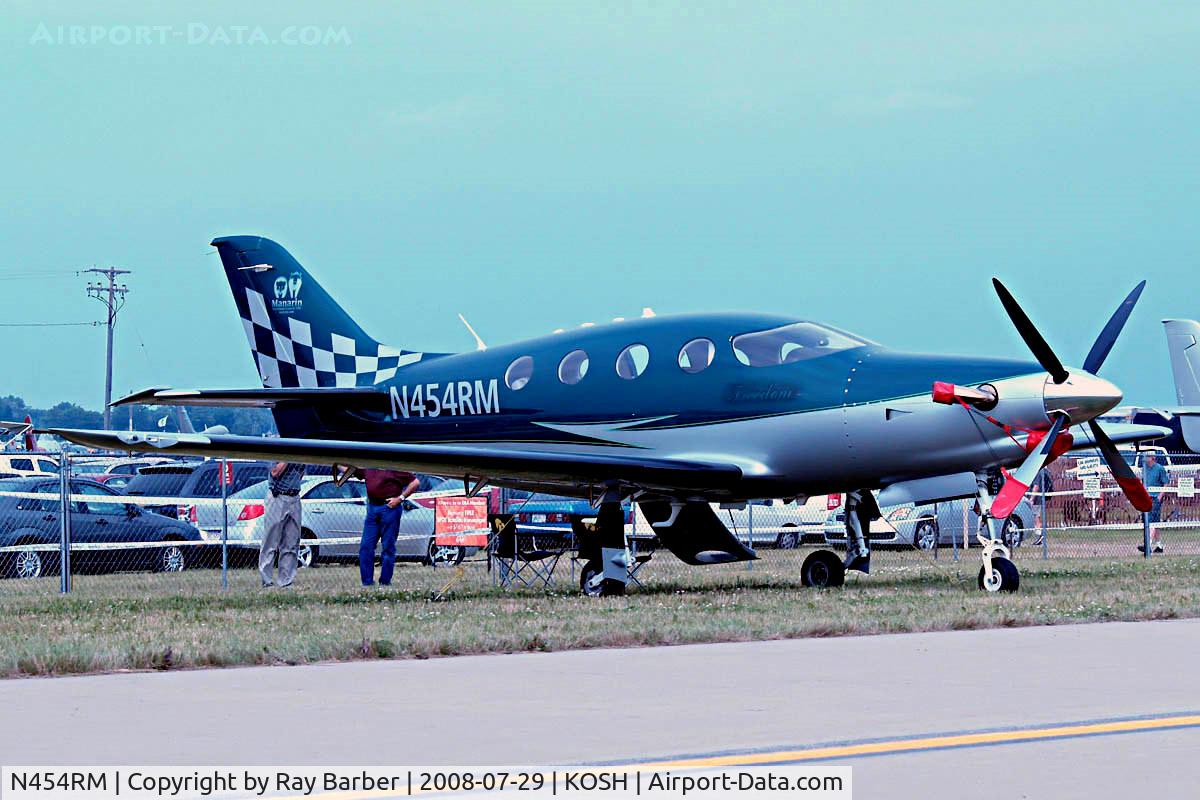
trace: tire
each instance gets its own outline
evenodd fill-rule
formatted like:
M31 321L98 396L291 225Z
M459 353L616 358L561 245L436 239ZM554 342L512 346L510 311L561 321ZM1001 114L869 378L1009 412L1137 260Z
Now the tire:
M801 577L802 585L815 588L834 588L844 585L845 570L841 560L835 553L829 550L819 550L809 555L804 562L801 569Z
M935 522L931 519L922 519L916 524L913 534L913 545L917 548L923 550L933 550L937 548L939 543L939 533Z
M319 558L319 546L316 544L317 538L311 531L303 530L297 554L297 562L300 569L312 568L317 565Z
M1019 572L1015 564L1007 558L997 556L992 559L993 572L997 579L992 585L985 585L986 568L981 566L979 571L977 583L980 590L991 592L1016 592L1019 588Z
M460 546L440 546L436 544L436 538L430 538L428 548L424 563L429 566L456 566L464 560L466 550Z
M157 550L154 559L154 565L155 571L166 573L173 572L184 572L188 565L189 558L184 547L170 543L181 542L180 538L173 536L164 537L165 545Z
M580 573L580 588L583 595L591 597L616 596L624 596L626 588L625 584L618 580L606 579L602 578L602 566L600 560L595 559L587 561Z
M600 580L595 580L601 572L600 563L595 560L590 560L582 567L580 575L580 588L583 595L593 597L597 597L601 595Z
M795 525L785 525L789 530L781 532L777 537L775 545L777 549L786 549L784 550L796 549L800 544L800 534Z
M13 579L28 579L37 578L49 574L49 560L42 551L30 550L28 551L16 551L5 554L4 561L4 576ZM17 544L32 544L27 542Z

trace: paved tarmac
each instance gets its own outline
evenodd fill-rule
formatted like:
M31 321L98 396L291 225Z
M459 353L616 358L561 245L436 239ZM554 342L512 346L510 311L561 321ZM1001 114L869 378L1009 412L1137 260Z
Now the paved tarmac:
M816 760L854 765L856 797L1061 797L1198 796L1200 786L1200 628L1200 620L1129 623L536 654L0 681L0 751L6 764L374 765L626 763L731 754L730 762Z

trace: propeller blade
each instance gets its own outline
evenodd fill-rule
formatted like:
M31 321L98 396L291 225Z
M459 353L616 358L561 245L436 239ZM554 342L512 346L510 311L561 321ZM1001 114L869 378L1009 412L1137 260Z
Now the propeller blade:
M996 519L1006 519L1020 502L1049 458L1056 439L1064 426L1066 418L1060 415L1055 420L1050 430L1042 441L1027 457L1015 473L1011 473L993 501L991 507L991 516Z
M993 284L1001 302L1021 337L1042 367L1049 373L1056 384L1060 384L1068 380L1069 374L1051 348L1014 298L997 278L993 278Z
M1138 300L1146 284L1144 279L1134 288L1114 313L1095 341L1083 365L1083 370L1095 375L1106 359Z
M1095 420L1090 420L1089 425L1094 438L1107 465L1123 492L1134 508L1141 512L1149 512L1152 507L1152 500L1144 485L1121 456L1113 442Z

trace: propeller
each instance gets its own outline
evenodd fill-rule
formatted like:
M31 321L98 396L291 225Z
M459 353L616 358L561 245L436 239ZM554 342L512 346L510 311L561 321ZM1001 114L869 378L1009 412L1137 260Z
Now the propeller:
M1131 504L1140 512L1149 512L1152 507L1152 500L1143 483L1136 475L1128 463L1122 458L1115 445L1095 420L1089 420L1089 427L1104 459L1116 481Z
M1030 453L1015 473L1011 473L992 504L991 515L998 519L1006 518L1020 501L1041 470L1053 456L1055 441L1062 433L1068 418L1057 414L1050 430L1044 438L1032 446ZM993 277L993 284L1001 302L1021 337L1055 384L1065 383L1071 376L1031 320L999 279ZM1095 420L1091 418L1088 423L1101 454L1125 496L1137 510L1144 512L1151 509L1151 499L1143 484L1119 453L1115 445ZM1144 279L1127 296L1113 314L1098 336L1085 359L1083 371L1094 376L1106 360L1145 287Z
M1087 356L1083 365L1083 370L1095 375L1106 359L1146 285L1147 281L1143 280L1134 288L1114 313L1097 338Z
M1041 366L1049 373L1056 384L1060 384L1068 380L1069 374L1057 356L1015 299L998 278L993 278L993 284L1001 302L1018 332Z

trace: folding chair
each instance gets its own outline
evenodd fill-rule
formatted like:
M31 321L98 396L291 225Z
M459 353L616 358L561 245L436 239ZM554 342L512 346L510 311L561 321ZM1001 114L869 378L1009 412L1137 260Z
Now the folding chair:
M632 532L626 534L626 539L629 564L627 568L630 582L640 587L644 586L637 576L641 569L653 558L655 547L657 543L657 537L652 533L642 533Z
M489 545L490 557L496 562L499 585L506 588L518 583L527 587L540 585L549 587L553 581L553 574L559 561L571 549L571 537L569 533L553 532L522 532L518 530L515 520L509 520L493 534Z

